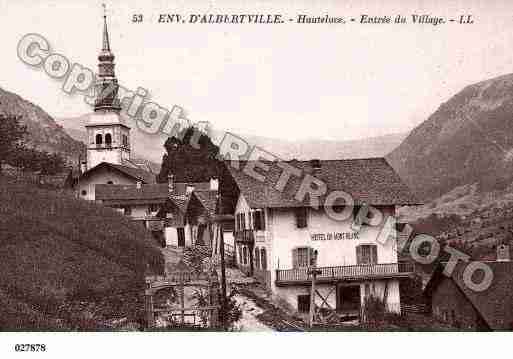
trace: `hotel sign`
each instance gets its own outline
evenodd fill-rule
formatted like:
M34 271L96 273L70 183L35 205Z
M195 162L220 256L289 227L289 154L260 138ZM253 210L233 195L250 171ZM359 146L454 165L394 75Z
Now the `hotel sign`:
M359 239L359 233L357 232L329 232L325 233L317 233L311 234L311 239L314 241L335 240L352 240Z

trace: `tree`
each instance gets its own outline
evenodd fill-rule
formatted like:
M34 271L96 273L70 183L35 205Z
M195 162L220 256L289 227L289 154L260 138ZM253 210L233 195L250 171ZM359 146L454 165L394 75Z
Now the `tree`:
M24 170L33 171L39 171L44 174L55 174L62 171L64 167L64 161L62 157L56 153L51 154L47 152L28 147L24 143L24 138L27 133L27 127L20 124L19 117L0 115L0 172L3 164L7 163Z
M220 178L220 163L216 158L219 148L213 143L207 134L194 127L189 127L181 131L177 136L169 137L164 145L168 154L164 154L161 170L158 177L158 182L162 183L167 181L167 175L171 172L174 176L176 182L206 182L213 177Z
M0 113L0 174L4 162L8 162L15 153L23 146L22 142L24 137L27 132L26 126L22 125L19 121L19 117L13 116L6 116Z

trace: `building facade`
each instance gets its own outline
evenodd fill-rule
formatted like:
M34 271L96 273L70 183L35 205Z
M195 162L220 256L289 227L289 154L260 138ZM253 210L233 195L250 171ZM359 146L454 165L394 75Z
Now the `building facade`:
M276 184L281 172L272 168L277 166L271 164L267 173L269 177L262 181L253 179L242 170L230 169L240 191L235 208L235 241L237 266L246 273L255 277L267 287L271 293L300 314L308 314L311 300L310 293L312 278L307 272L315 264L320 271L316 281L318 294L314 300L316 306L329 307L341 315L359 316L367 297L371 296L383 298L388 310L400 312L400 296L399 279L412 275L412 265L398 262L397 243L394 236L382 243L378 239L388 217L395 215L395 206L401 204L411 204L417 202L384 159L324 161L294 161L295 166L322 179L333 190L343 190L355 197L355 205L347 209L349 214L346 219L333 218L324 207L314 208L296 200L295 194L300 185L300 180L290 182L282 191L276 191ZM353 229L353 223L359 212L367 203L382 214L382 224L363 223L358 230ZM369 169L376 171L369 174Z

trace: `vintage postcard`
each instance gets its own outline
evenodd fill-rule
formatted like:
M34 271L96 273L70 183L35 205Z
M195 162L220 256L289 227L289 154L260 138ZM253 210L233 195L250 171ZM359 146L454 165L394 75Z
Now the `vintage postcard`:
M0 20L2 45L0 95L0 343L9 358L23 352L57 355L58 348L44 333L66 336L99 332L119 338L178 338L196 331L208 338L215 332L252 332L293 332L306 340L321 331L334 340L378 332L463 332L513 331L513 1L446 0L248 1L170 1L0 0ZM82 340L86 353L97 339Z

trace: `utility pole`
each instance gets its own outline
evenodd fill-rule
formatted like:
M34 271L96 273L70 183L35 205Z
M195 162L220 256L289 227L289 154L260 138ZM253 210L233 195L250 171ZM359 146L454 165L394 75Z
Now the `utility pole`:
M221 305L221 324L226 331L227 325L227 296L226 273L225 255L224 240L224 235L222 225L224 221L233 220L235 216L231 215L217 215L214 217L214 221L218 224L219 235L219 239L221 268L221 292L222 296Z
M224 237L222 225L221 220L218 224L220 235L220 246L221 268L221 283L222 301L221 306L222 304L222 309L221 313L222 313L221 319L223 327L226 331L227 325L226 326L227 316L227 294L226 281L225 258Z
M314 249L311 253L310 264L307 274L312 276L311 284L310 299L309 317L308 324L309 328L313 328L315 313L315 305L316 283L316 278L318 274L321 274L321 271L317 267L317 259L318 251Z

